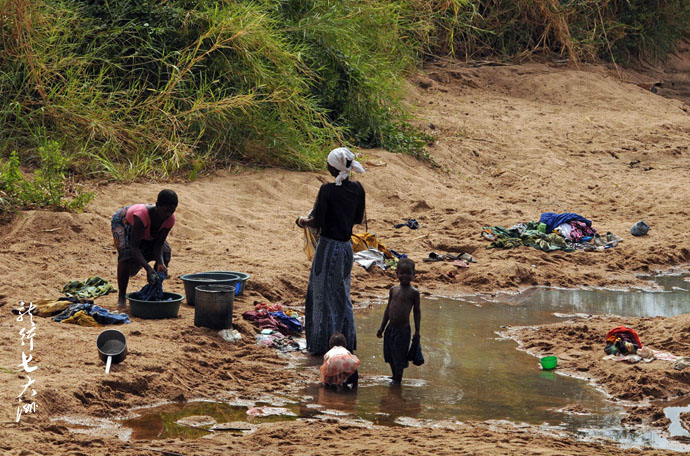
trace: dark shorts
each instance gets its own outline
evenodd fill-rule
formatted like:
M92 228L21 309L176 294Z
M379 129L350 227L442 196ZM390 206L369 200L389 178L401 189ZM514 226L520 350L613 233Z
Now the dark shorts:
M384 362L391 364L394 371L401 371L409 366L408 358L411 336L411 326L400 328L392 327L388 325L384 333Z
M115 212L111 219L111 229L113 236L114 245L118 252L118 262L128 261L134 259L131 247L131 235L132 225L126 222L125 218L129 205ZM146 261L156 261L154 254L155 240L141 240L139 248ZM162 254L166 267L169 263L171 258L171 249L168 243L164 241ZM140 264L130 275L135 275L141 268Z

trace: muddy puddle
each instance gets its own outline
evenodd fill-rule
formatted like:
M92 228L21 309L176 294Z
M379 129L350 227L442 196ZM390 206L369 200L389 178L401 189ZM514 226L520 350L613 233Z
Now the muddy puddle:
M382 356L382 340L376 337L384 307L376 306L356 311L358 354L361 361L358 391L338 392L313 384L302 389L285 403L230 404L211 402L189 402L133 411L138 417L118 422L131 439L196 438L218 431L245 432L264 422L337 416L345 419L390 426L431 424L438 421L507 421L537 425L571 433L579 438L609 438L624 446L648 446L687 452L690 447L652 430L632 430L621 427L622 407L606 400L605 395L584 381L541 369L537 358L516 349L516 342L500 336L502 330L509 326L536 325L554 322L577 315L610 314L625 316L671 316L690 312L690 283L685 275L654 277L659 291L632 290L624 291L590 290L532 289L517 295L498 295L460 299L422 299L422 345L426 363L420 367L411 366L405 372L402 388L389 387L389 369ZM672 421L669 437L690 437L690 433L680 426L679 415L690 410L688 403L666 408L665 413ZM297 368L313 371L313 379L318 379L319 360L294 353Z
M382 341L375 336L383 311L382 305L357 312L358 355L361 361L359 389L356 394L338 394L315 385L302 390L312 402L379 424L405 424L444 420L503 420L555 427L582 437L609 437L627 446L647 445L686 452L690 447L668 439L656 432L633 432L622 427L620 421L623 409L607 400L603 394L584 381L541 369L538 359L516 349L515 342L498 336L505 327L552 323L574 315L613 314L624 316L673 316L690 311L690 286L686 275L654 277L658 291L633 290L623 291L535 288L520 294L462 299L424 299L422 305L422 343L426 364L420 367L412 366L406 370L402 389L388 387L389 369L382 356ZM689 436L688 431L674 427L676 436ZM317 366L311 366L315 377Z

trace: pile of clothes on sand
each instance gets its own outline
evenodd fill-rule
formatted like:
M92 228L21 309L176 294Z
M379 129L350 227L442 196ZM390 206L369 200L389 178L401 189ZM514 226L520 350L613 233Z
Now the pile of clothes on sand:
M27 308L26 303L21 303L16 307L12 309L13 313L18 314L29 310L33 316L52 317L52 320L61 323L69 323L81 326L96 327L112 324L123 324L130 323L129 316L123 313L113 312L94 304L94 300L109 293L117 291L107 280L97 276L82 281L73 280L64 285L62 292L64 296L54 299L35 300L29 303Z
M257 336L257 344L278 349L285 352L294 351L298 351L306 347L306 340L297 337L302 333L303 327L299 314L293 310L284 310L281 304L268 304L264 302L256 303L254 310L247 311L242 314L243 318L251 322L262 330Z
M557 250L571 252L576 250L595 251L608 249L616 246L624 239L608 231L603 237L592 225L591 221L582 216L575 213L565 213L559 214L551 212L541 213L539 222L532 221L519 223L508 228L500 226L485 226L482 231L482 236L492 243L486 248L500 248L507 249L522 246L530 246L547 252Z
M655 350L643 345L638 334L634 329L624 326L619 326L612 329L606 334L604 351L606 355L603 359L618 361L623 361L633 364L642 361L649 363L655 360L673 361L673 368L677 370L683 370L690 367L690 357L680 357L667 352Z

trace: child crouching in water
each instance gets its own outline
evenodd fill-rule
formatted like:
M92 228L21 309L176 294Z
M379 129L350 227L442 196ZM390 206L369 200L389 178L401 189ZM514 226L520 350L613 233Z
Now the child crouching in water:
M320 381L328 386L333 386L340 389L345 385L356 389L358 382L358 374L357 370L360 364L358 357L351 353L346 349L347 341L344 335L340 333L334 333L329 340L329 345L330 349L324 356L324 361L320 368Z
M419 291L410 285L411 281L414 277L414 262L408 258L403 258L398 263L396 273L400 285L390 288L389 299L380 328L377 333L378 338L384 337L384 361L390 364L392 372L392 385L400 385L402 381L403 370L409 366L408 358L411 332L409 321L410 312L414 309L414 319L415 329L414 340L419 341L421 316Z

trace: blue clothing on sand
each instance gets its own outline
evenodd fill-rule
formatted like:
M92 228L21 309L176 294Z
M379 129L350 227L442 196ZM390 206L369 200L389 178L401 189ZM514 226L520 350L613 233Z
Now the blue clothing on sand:
M274 317L286 325L291 333L296 333L301 332L303 328L301 323L298 318L291 317L287 315L282 311L278 311L274 312L270 312L270 315Z
M555 228L564 223L568 223L574 220L576 221L580 221L591 227L592 222L589 220L575 213L566 213L558 214L551 212L541 213L540 222L546 224L546 233L551 233Z
M120 314L113 313L99 306L91 304L73 304L59 314L53 317L53 321L61 322L77 313L79 311L83 311L95 319L100 324L116 324L131 323L127 314Z
M350 296L351 272L353 261L353 253L351 240L340 241L321 236L318 242L311 269L305 304L305 334L307 342L307 351L316 354L325 354L329 349L329 339L332 334L338 332L342 333L347 341L346 348L352 353L356 348L356 332L353 309Z

